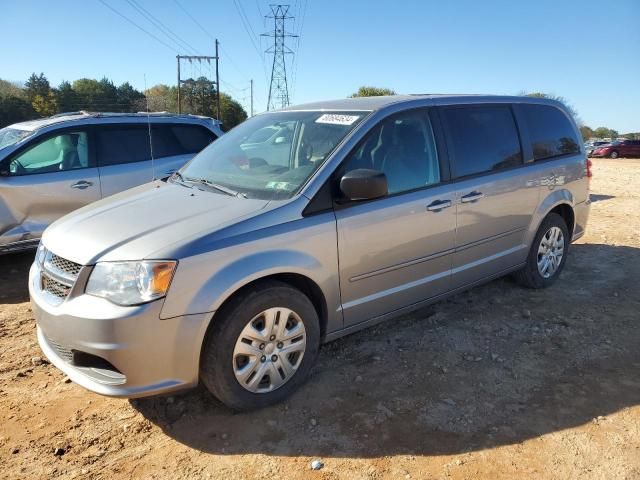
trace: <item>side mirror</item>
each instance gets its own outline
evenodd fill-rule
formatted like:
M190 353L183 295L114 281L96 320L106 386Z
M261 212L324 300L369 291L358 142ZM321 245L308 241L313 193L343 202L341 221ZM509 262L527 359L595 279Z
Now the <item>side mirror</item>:
M274 139L273 143L277 145L280 144L282 144L286 142L286 137L280 136Z
M351 200L368 200L382 197L388 195L388 188L386 176L383 172L371 169L357 169L348 172L341 178L340 185L340 189L347 198Z

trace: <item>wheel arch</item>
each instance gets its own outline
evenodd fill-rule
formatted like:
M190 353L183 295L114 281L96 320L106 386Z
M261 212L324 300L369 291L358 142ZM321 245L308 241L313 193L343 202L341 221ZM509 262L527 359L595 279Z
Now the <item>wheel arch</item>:
M575 226L575 216L574 207L575 203L573 195L570 190L566 189L552 191L539 205L534 214L527 233L526 244L530 246L540 226L549 213L558 213L565 221L570 234L571 240Z

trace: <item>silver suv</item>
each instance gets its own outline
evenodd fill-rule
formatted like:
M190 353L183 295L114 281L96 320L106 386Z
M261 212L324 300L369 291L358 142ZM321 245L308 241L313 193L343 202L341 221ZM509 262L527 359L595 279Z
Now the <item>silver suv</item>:
M167 181L147 184L90 205L54 223L45 232L30 273L29 286L40 346L49 359L77 383L102 395L138 397L192 387L201 380L212 393L233 409L251 409L282 400L303 382L316 359L320 344L511 272L526 287L544 288L556 281L566 261L570 243L584 233L589 208L588 185L590 169L576 125L562 104L544 99L489 96L394 96L321 102L259 115L241 124L203 151Z
M36 247L44 229L53 221L74 210L99 199L155 179L169 176L222 133L218 121L205 117L159 113L120 114L76 112L57 115L49 118L15 124L0 130L0 253Z

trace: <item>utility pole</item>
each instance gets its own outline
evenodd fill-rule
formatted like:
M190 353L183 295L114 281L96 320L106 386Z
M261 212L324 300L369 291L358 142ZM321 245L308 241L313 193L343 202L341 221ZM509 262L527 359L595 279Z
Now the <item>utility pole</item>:
M287 37L298 37L296 35L286 32L285 27L286 20L295 18L288 15L290 5L279 5L271 5L271 15L265 16L265 18L274 19L274 28L273 32L262 34L262 36L273 37L275 43L264 52L273 54L273 61L268 100L267 105L267 110L286 107L290 103L287 80L285 55L295 53L284 44Z
M219 54L218 52L219 42L217 38L215 40L215 56L216 86L216 92L217 114L217 120L221 122L221 113L220 98L219 67Z
M216 56L196 56L178 55L176 56L177 62L177 104L178 113L181 114L181 84L186 83L181 79L180 66L181 60L196 61L202 62L205 61L209 63L213 60L215 60L216 72L216 79L215 83L216 91L216 102L218 121L220 116L220 106L219 71L218 64L219 60L218 49L218 42L216 39ZM203 87L203 94L204 92L204 85Z
M180 55L176 56L177 62L177 102L178 114L181 114L181 104L180 83Z
M254 106L253 87L253 79L251 79L250 82L250 116L252 117L254 114Z

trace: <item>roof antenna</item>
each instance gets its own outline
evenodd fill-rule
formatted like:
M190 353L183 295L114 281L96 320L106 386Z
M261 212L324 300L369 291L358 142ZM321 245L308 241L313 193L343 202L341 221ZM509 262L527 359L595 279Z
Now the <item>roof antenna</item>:
M150 150L151 157L152 175L152 181L156 181L154 157L153 152L152 133L150 119L150 113L148 96L147 91L146 76L146 72L144 75L144 82L146 105L148 125L148 131Z

